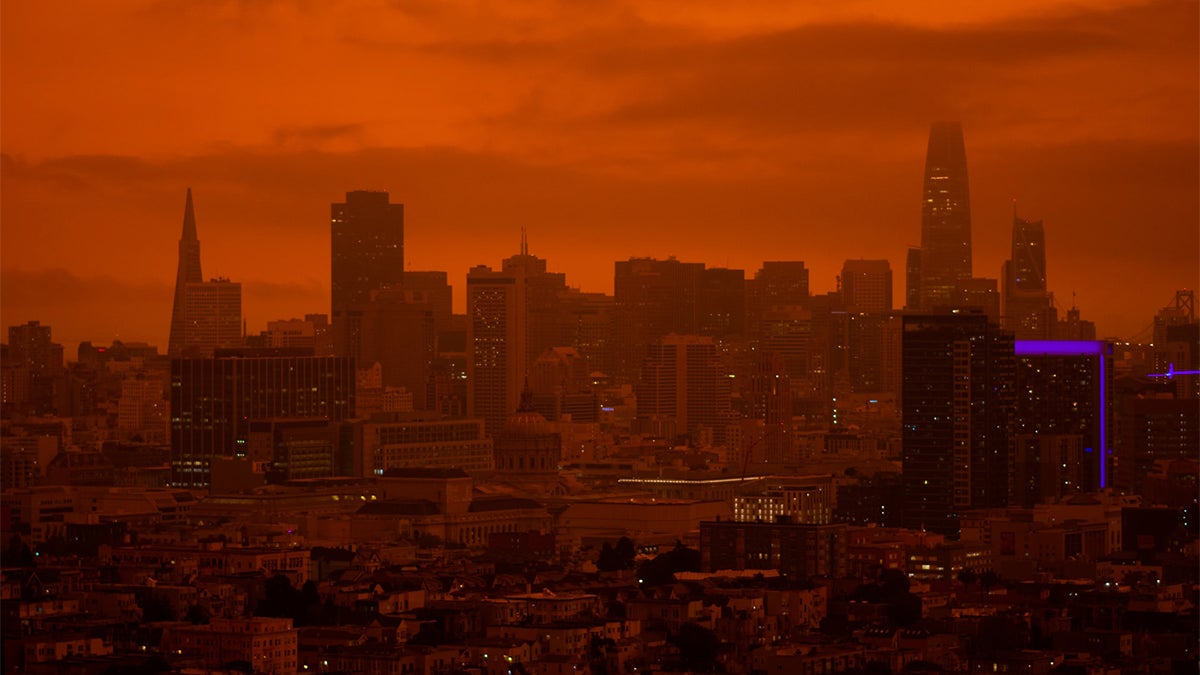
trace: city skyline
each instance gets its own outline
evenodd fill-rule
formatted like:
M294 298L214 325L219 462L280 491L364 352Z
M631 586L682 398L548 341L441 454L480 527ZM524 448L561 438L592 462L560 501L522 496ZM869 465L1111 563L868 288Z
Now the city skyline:
M445 270L462 312L467 269L516 252L522 227L529 232L529 250L582 290L612 293L614 262L644 255L754 271L766 260L804 260L814 294L829 291L846 259L886 259L901 278L906 250L920 241L921 177L930 122L953 119L963 124L970 175L975 277L997 278L1010 249L1012 199L1023 217L1044 222L1049 285L1061 313L1076 303L1102 336L1129 337L1146 327L1177 288L1193 288L1199 275L1196 6L1187 2L1111 3L1086 9L1030 3L996 8L958 8L941 17L919 4L903 10L865 3L819 15L800 9L755 16L716 6L610 6L589 14L562 8L496 9L482 20L451 4L436 11L228 6L217 10L84 6L64 17L30 6L4 7L3 183L0 306L6 326L39 319L62 342L148 341L166 350L182 195L192 186L209 272L240 281L251 333L273 320L329 311L328 205L352 190L385 190L406 209L405 254L412 270ZM268 81L264 52L301 61ZM247 72L231 72L230 44L246 48ZM396 79L375 80L357 70L374 59ZM181 20L189 27L179 40L153 31ZM325 56L335 66L297 77ZM86 51L102 35L85 64L67 46Z

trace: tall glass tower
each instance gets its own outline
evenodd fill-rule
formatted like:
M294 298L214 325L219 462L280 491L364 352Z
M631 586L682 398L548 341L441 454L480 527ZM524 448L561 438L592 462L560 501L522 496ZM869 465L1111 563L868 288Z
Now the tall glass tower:
M971 224L967 167L962 129L958 122L939 122L932 125L929 138L924 178L922 210L920 305L924 309L951 305L956 283L972 277Z
M203 279L201 269L200 250L191 189L187 190L182 231L179 243L177 275L174 297L172 317L167 353L171 356L179 356L186 345L188 332L188 322L186 309L189 284L201 283Z

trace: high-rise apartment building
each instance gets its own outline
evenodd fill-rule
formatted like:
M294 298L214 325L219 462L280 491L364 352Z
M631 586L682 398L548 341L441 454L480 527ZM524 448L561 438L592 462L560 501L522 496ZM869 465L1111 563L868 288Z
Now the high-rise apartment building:
M1015 400L1015 362L1013 338L981 313L950 313L904 316L902 328L903 517L906 527L948 534L958 533L958 516L963 509L1005 506L1009 503L1011 470L1010 435Z
M1112 440L1112 344L1102 341L1078 341L1016 340L1015 345L1017 394L1013 433L1024 436L1078 436L1082 447L1082 489L1088 491L1110 487Z
M351 357L357 352L358 332L357 309L370 300L371 292L381 288L402 286L404 279L404 208L402 204L390 204L388 192L347 191L345 202L331 204L331 317L336 354Z
M939 122L932 125L928 143L923 187L919 301L921 308L928 309L952 305L956 282L972 277L971 219L966 155L961 125L954 122Z
M210 484L211 466L213 458L245 456L250 422L258 420L293 419L301 418L340 421L353 417L355 412L355 376L352 359L342 357L316 357L308 350L219 350L213 358L181 358L171 361L171 408L172 484L179 487L206 487Z
M467 382L467 417L484 419L487 434L493 437L500 431L510 415L517 410L526 374L526 274L519 268L508 271L495 271L485 265L471 268L467 276L468 361Z

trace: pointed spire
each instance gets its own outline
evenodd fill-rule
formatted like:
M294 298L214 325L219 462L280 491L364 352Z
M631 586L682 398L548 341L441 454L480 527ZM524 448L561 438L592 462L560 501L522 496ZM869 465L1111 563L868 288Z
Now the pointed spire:
M521 229L521 234L520 255L528 255L528 250L527 229L523 226Z
M187 188L185 208L181 240L188 241L198 241L198 237L193 205L192 192L190 187Z

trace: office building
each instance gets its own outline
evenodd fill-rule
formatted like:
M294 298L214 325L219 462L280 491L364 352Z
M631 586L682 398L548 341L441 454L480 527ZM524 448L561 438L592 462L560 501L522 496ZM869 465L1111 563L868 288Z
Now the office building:
M485 265L470 269L467 278L467 308L468 328L467 417L484 419L487 435L494 436L518 406L526 374L526 278L523 270L495 271Z
M726 425L731 424L730 387L728 373L718 357L716 346L712 337L670 334L649 345L636 391L637 395L637 425L643 432L666 438L687 435L694 444L701 445L706 438L718 443L723 442Z
M923 185L919 306L926 310L952 305L956 283L972 276L971 220L966 155L961 125L954 122L940 122L932 125L928 143Z
M474 419L448 419L391 413L385 413L354 424L355 447L359 451L357 475L382 475L391 469L458 469L469 472L487 471L493 469L493 441L485 436L483 420Z
M966 508L1007 505L1013 464L1010 452L1010 433L1015 403L1015 357L1012 337L980 313L949 313L904 316L902 330L902 422L904 503L903 514L905 527L952 535L958 532L958 515Z
M693 334L698 333L698 300L704 263L687 263L671 258L664 260L632 257L629 261L615 261L614 292L616 317L614 331L616 344L613 375L621 382L630 383L635 381L646 353L646 347L668 333Z
M850 313L887 312L893 310L893 277L889 262L885 260L846 260L843 266L840 278L843 308Z
M1002 327L1013 332L1018 340L1044 340L1050 338L1057 319L1051 296L1048 292L1046 270L1045 238L1043 222L1022 219L1014 213L1012 236L1011 259L1005 262L1002 273Z
M207 282L188 282L184 288L184 322L181 341L181 352L172 356L205 357L210 356L218 349L235 348L241 345L243 336L242 305L242 293L241 284L225 278L215 278Z
M774 522L703 521L700 525L701 570L707 572L722 570L776 570L781 574L792 578L806 579L816 576L835 578L844 576L847 568L846 548L848 527L844 524L809 524L792 522L785 516Z
M336 353L341 356L352 356L357 353L358 329L355 310L370 300L371 291L389 287L402 287L404 280L404 205L390 203L388 192L347 191L345 202L331 204L331 318Z
M317 418L336 422L351 418L355 413L354 367L351 359L340 357L316 357L303 350L244 350L218 351L214 358L182 358L173 360L171 370L171 408L172 486L206 488L210 482L211 465L214 458L246 456L250 422L258 420Z

